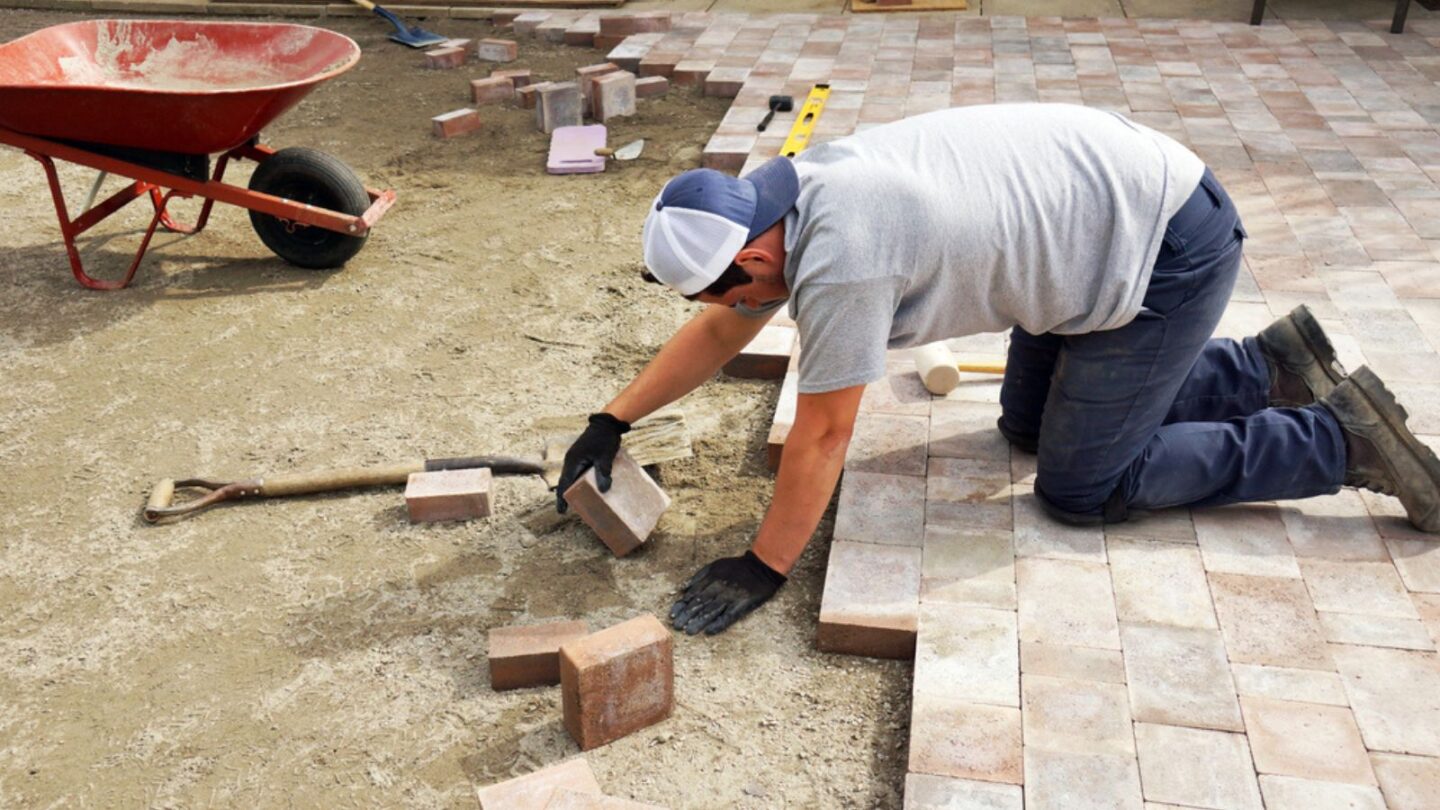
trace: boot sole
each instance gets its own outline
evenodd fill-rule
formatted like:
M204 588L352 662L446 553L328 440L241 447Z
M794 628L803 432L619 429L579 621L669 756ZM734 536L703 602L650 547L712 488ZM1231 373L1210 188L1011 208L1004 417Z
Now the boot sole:
M1333 384L1337 385L1345 379L1346 373L1343 367L1338 361L1336 351L1317 320L1307 306L1303 304L1296 308L1287 316L1301 338L1319 363L1323 371Z
M1426 473L1432 486L1440 491L1440 458L1426 445L1419 441L1407 427L1408 413L1384 384L1367 366L1361 366L1349 378L1360 393L1398 437ZM1411 521L1418 529L1429 533L1440 533L1440 508L1425 516L1422 522Z

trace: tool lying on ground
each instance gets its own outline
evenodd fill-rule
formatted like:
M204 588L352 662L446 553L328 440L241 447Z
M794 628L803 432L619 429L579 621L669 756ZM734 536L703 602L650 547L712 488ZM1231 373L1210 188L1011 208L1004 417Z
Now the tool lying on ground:
M260 130L323 82L344 73L357 63L362 52L351 39L323 29L293 24L158 20L85 20L45 28L0 46L0 143L18 148L41 163L48 179L64 246L75 278L86 288L109 290L123 288L132 279L158 226L175 233L194 234L205 228L215 202L244 207L260 240L281 258L302 268L339 268L362 247L369 232L396 200L394 192L367 189L353 172L335 157L307 148L272 149L259 143ZM75 239L141 197L149 200L154 213L125 275L113 279L97 278L86 273ZM95 184L84 211L71 219L56 164L59 160L129 180L123 188L90 207L101 181ZM198 197L205 200L193 224L173 219L167 207L174 198ZM258 164L246 187L222 182L227 166L244 158ZM209 156L220 154L212 172Z
M372 12L390 23L397 29L388 37L393 41L415 48L427 47L448 41L448 38L422 29L417 26L409 26L396 15L382 7L377 5L369 0L351 0L357 5Z
M684 416L680 410L670 409L653 414L637 421L623 437L622 447L642 467L693 457L693 451ZM542 420L535 427L543 432L554 432L554 437L547 441L544 454L544 471L542 476L553 489L558 483L565 454L586 423L586 416Z
M639 139L613 149L606 147L594 149L594 155L605 157L611 157L618 161L629 161L637 159L642 152L645 145L644 139Z
M766 115L757 126L757 131L761 132L765 131L776 112L789 112L794 109L793 98L789 96L781 95L772 95L768 100L769 109Z
M230 482L201 479L163 479L156 484L142 513L146 522L155 523L167 518L184 517L225 501L253 498L269 498L321 493L356 488L405 484L413 472L487 468L496 476L545 475L545 466L534 461L500 456L479 456L435 459L381 466L348 468L310 473L274 475ZM178 505L172 503L176 490L201 489L203 496Z
M917 347L911 351L917 371L927 389L933 394L944 396L959 386L961 372L1004 375L1006 366L1002 363L959 363L954 355L942 341Z
M820 114L822 113L830 92L829 84L821 83L813 86L797 117L779 154L792 158L808 146Z

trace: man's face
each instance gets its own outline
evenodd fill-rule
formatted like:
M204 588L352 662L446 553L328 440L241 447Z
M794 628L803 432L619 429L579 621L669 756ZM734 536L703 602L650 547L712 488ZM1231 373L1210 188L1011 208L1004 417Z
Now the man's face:
M744 285L732 288L720 297L704 293L697 296L696 300L708 304L716 304L728 307L734 307L740 304L752 309L757 309L767 304L788 297L788 293L782 286L777 292L772 285L756 280Z

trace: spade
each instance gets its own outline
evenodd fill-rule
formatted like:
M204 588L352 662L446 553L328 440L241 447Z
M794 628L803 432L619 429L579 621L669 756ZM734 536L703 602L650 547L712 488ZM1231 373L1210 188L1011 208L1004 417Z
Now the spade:
M777 111L782 112L789 112L794 109L793 102L793 97L782 95L774 95L770 96L768 104L769 110L757 127L757 131L763 132Z

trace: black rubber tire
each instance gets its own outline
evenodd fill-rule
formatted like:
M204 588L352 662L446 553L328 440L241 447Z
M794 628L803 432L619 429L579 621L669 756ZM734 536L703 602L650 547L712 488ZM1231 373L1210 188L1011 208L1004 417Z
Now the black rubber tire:
M281 149L257 167L250 180L249 189L354 216L362 215L370 204L369 196L360 180L351 169L338 159L324 152L303 147ZM251 210L250 215L252 226L264 244L287 262L306 269L330 269L340 267L363 247L366 236L353 236L311 226L297 226L292 230L288 222L272 216Z

